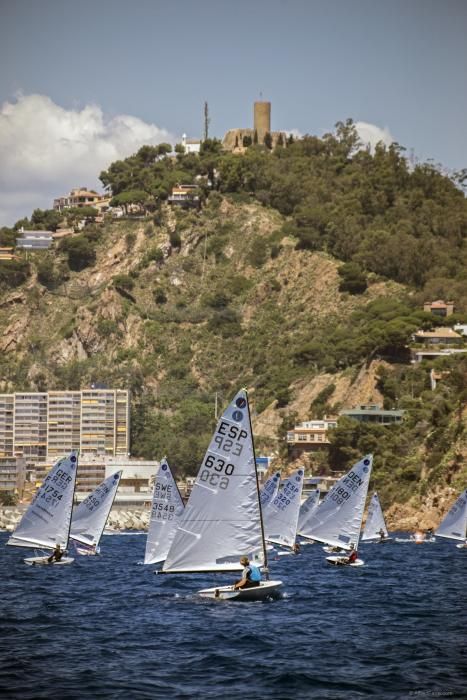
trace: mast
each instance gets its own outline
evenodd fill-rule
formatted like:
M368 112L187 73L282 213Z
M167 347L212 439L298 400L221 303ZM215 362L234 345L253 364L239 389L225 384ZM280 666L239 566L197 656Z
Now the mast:
M79 449L76 452L76 462L75 475L73 487L73 495L71 501L71 508L69 520L67 540L66 541L66 549L68 549L72 524L73 506L75 496L76 488L77 477L78 467L79 462L78 461Z
M251 415L248 397L248 391L244 388L248 404L248 412L252 445L254 464L259 512L260 518L261 534L264 562L264 567L266 576L266 580L268 580L269 576L266 545L265 540L265 535L261 502L256 457L251 418Z

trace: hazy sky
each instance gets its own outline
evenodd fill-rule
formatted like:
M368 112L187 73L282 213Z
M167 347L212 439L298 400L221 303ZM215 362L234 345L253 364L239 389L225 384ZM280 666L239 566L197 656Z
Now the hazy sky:
M336 121L352 117L368 140L396 140L421 160L432 159L451 169L467 168L467 0L209 0L0 0L0 226L12 223L36 207L49 208L53 198L80 184L99 187L98 173L112 161L136 151L142 144L167 140L176 142L184 131L191 137L202 136L204 100L208 100L211 120L210 135L220 137L230 128L252 126L252 103L261 97L272 102L272 128L320 135L332 130Z

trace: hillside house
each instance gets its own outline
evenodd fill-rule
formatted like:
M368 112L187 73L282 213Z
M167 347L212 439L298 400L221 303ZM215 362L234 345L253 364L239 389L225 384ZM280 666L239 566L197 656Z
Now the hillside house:
M83 186L83 187L72 189L69 194L58 198L54 199L53 208L56 210L61 212L69 208L78 208L87 206L91 206L98 210L100 214L108 210L110 206L110 197L105 195L100 194L93 190L89 190Z
M182 145L184 149L185 154L191 154L189 153L200 154L201 140L191 139L187 139L186 134L182 134Z
M337 418L328 418L326 417L322 420L315 420L303 422L298 425L294 429L287 432L287 444L289 456L293 459L297 459L304 453L314 452L328 448L330 443L328 436L328 431L337 426Z
M46 250L50 248L53 243L53 232L42 230L25 230L22 227L20 230L21 236L17 238L15 247L26 250Z
M454 312L454 302L451 301L445 302L442 300L437 300L432 302L425 302L423 309L425 312L430 313L437 316L444 317L451 316Z
M454 345L462 342L462 336L451 328L447 327L440 327L430 331L417 331L413 336L414 342L426 345Z
M369 405L363 405L350 409L343 410L340 412L340 416L346 416L355 420L366 423L375 423L383 425L388 425L398 423L402 421L405 410L385 410L378 405L374 404Z
M178 185L172 188L171 194L168 198L168 204L188 208L192 207L199 208L200 204L199 196L195 193L197 189L196 185L189 184L185 185Z
M12 247L0 247L0 261L13 260L15 257L14 252L14 248Z

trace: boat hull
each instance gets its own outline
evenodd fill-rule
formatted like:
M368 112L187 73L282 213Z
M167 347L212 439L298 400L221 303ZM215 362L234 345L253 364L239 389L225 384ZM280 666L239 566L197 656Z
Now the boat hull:
M346 566L355 567L364 565L364 561L358 558L352 563L348 563L344 561L344 557L337 555L334 556L326 557L326 560L329 564L339 566Z
M35 557L25 558L24 561L27 565L34 566L41 566L45 565L47 566L54 565L52 566L64 565L68 565L74 562L74 558L70 557L63 557L60 561L56 562L48 563L48 556L42 556L40 557Z
M340 551L336 550L336 548L332 546L327 545L322 547L323 551L330 554L345 555L348 550L345 550L343 547Z
M249 601L258 601L277 596L280 588L283 585L281 581L265 581L260 583L260 586L243 589L234 589L233 585L204 589L197 592L200 597L216 600Z

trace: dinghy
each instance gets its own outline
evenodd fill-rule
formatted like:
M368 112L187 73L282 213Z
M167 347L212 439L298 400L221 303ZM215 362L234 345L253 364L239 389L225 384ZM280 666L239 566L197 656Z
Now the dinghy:
M144 564L155 564L165 560L175 535L179 520L184 510L184 503L166 458L161 461L154 483L152 504L145 551Z
M72 513L73 501L78 463L77 452L73 450L68 457L60 459L52 468L39 488L6 545L30 548L36 548L54 550L57 544L65 551L68 545ZM24 562L30 566L48 565L48 555L25 558ZM75 560L71 557L63 556L60 560L52 562L53 566L70 564Z
M389 536L384 516L377 492L374 492L369 505L367 518L361 539L362 542L371 542L382 543L393 540Z
M268 568L253 439L247 392L241 389L222 414L204 458L162 569L163 573L176 573L241 572L240 558L245 555L254 565ZM257 587L234 590L232 585L202 589L198 594L204 598L239 601L263 600L275 596L282 585L282 581L261 581Z
M266 541L271 544L285 548L295 550L298 520L304 477L304 469L299 469L283 482L282 488L278 492L274 499L270 501L263 510L263 518Z
M318 507L313 512L309 520L307 528L308 536L331 547L340 547L347 552L345 557L336 555L325 558L331 564L341 564L346 563L347 554L352 548L356 548L359 540L362 523L364 509L372 467L373 455L367 455L361 460L345 475L334 485ZM358 559L349 566L361 566L363 561Z
M74 542L77 553L81 555L95 555L99 553L99 544L112 507L121 477L122 471L120 470L107 478L73 510L70 534L70 539Z
M454 540L459 542L456 546L461 549L467 548L467 489L462 492L440 524L435 533L436 536Z

